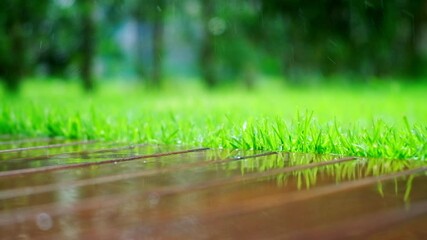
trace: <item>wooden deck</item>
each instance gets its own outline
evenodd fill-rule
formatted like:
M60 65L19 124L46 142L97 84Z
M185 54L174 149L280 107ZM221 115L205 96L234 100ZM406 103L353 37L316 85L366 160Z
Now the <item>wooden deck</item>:
M368 160L360 158L269 152L215 150L211 149L162 146L157 145L70 141L49 139L25 139L6 136L0 136L0 239L346 239L427 239L427 165L417 162L405 161L395 164L390 160Z

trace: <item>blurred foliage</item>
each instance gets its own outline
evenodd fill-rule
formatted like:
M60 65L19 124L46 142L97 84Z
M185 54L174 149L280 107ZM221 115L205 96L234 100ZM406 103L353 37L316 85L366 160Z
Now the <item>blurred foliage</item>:
M364 1L344 0L335 1L329 0L310 1L306 0L202 0L106 0L102 1L54 0L24 1L20 0L2 0L0 4L0 77L8 89L17 90L23 76L52 76L62 78L81 78L86 89L94 88L94 78L106 78L115 74L123 77L135 77L155 87L161 86L165 74L176 74L199 75L211 88L232 81L240 81L249 88L255 87L259 74L281 74L287 81L301 83L308 75L323 76L325 80L334 75L357 76L350 78L362 81L370 77L409 76L419 80L426 74L427 52L427 0L368 0Z
M425 58L419 50L425 48L422 37L426 30L427 5L425 0L406 1L398 0L384 1L380 0L362 1L335 1L323 0L314 2L301 0L302 1L265 1L264 11L281 18L288 26L284 33L290 37L289 41L291 49L285 49L285 61L292 62L288 64L306 67L318 67L321 72L325 74L347 71L359 74L381 76L393 74L403 74L414 75L421 74ZM315 63L306 64L311 61Z
M21 0L5 0L0 2L0 76L5 81L7 88L15 92L19 86L19 82L24 74L30 69L35 53L31 52L32 37L37 36L41 30L43 21L46 14L49 1L45 0L37 1L37 2Z

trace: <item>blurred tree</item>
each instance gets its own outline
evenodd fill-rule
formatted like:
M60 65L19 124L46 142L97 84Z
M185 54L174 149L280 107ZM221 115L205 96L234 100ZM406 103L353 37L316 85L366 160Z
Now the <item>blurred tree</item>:
M130 59L128 58L122 46L117 34L128 20L132 14L130 10L133 6L133 2L139 0L129 0L125 1L121 0L104 0L101 2L97 1L97 11L99 26L97 30L97 34L99 37L97 40L97 56L100 61L102 74L104 74L110 78L118 74L123 76L127 71L132 70L133 66L128 65L135 63Z
M218 47L217 54L224 59L225 65L229 74L228 78L237 80L242 82L247 89L254 89L260 62L259 58L263 50L261 43L263 37L262 32L263 25L262 18L260 14L261 6L261 2L257 0L249 0L244 2L237 0L228 0L222 4L221 10L218 15L220 20L224 21L223 33L217 36ZM217 30L222 30L219 25Z
M149 85L152 87L157 88L161 87L163 79L163 68L164 46L164 37L165 19L167 12L167 4L165 0L137 0L132 4L133 8L131 11L137 23L136 44L136 51L137 71L141 78L147 77ZM151 70L149 75L147 75L147 66L144 66L144 62L142 58L143 48L145 39L143 37L143 23L149 23L151 27L151 37L152 35L151 44L152 55L151 64Z
M162 85L163 71L164 44L164 17L166 11L166 7L165 0L155 0L155 8L151 11L153 11L153 37L152 41L153 45L153 66L151 80L151 85L155 87L159 87Z
M11 91L17 91L21 81L24 76L30 69L32 58L31 46L36 44L32 38L39 29L40 24L45 17L46 10L49 4L49 0L32 1L18 0L2 0L0 3L0 77L5 83L6 88Z
M319 70L325 75L350 72L363 75L375 75L379 76L397 74L412 66L417 66L417 51L409 51L401 46L416 46L419 42L418 34L422 34L422 29L418 27L426 15L425 4L425 0L397 0L383 1L379 0L365 1L357 1L343 0L339 1L325 0L314 1L300 0L281 1L277 0L263 0L263 12L268 20L277 17L283 20L284 31L282 47L285 73L289 73L298 68L308 68L312 71ZM410 34L404 33L408 31L407 16L410 16L409 30ZM406 65L401 61L407 57L410 63Z
M65 78L71 73L70 68L78 59L80 35L78 31L79 29L78 15L79 9L72 4L67 2L53 1L47 11L47 16L41 25L38 38L40 42L36 52L37 66L45 75L61 78Z
M367 1L345 0L320 0L316 1L302 0L152 0L41 0L37 1L11 0L1 0L0 5L0 77L8 89L16 91L23 77L34 72L63 77L77 64L84 89L89 90L94 88L94 61L96 55L103 62L122 69L127 60L131 61L134 53L138 77L146 79L150 87L162 86L164 62L166 56L169 60L179 54L192 64L199 65L200 75L208 87L214 87L229 81L242 80L249 89L254 86L259 69L281 67L286 79L299 80L298 75L303 76L313 73L325 76L336 74L354 74L358 76L416 75L426 74L427 54L427 0L371 0ZM177 31L188 31L190 44L167 39L165 34L176 34ZM138 34L132 35L124 28L133 27L136 21ZM124 45L136 39L135 51ZM167 46L171 54L165 54L165 41L174 46ZM184 23L172 22L178 19ZM123 38L122 33L129 34Z
M293 80L300 72L304 74L318 70L326 74L336 71L341 65L345 65L344 51L340 49L342 42L346 41L348 33L348 23L350 20L346 8L349 2L343 1L320 0L314 2L306 0L293 0L289 1L271 0L263 0L263 13L267 19L265 21L280 20L282 33L275 36L278 48L277 53L282 52L283 72Z
M148 20L145 12L146 4L145 6L145 1L141 0L135 0L137 1L133 4L133 8L131 11L132 14L135 19L137 25L136 28L136 45L135 49L136 57L136 71L138 75L141 80L142 81L146 76L147 67L145 65L143 60L143 56L144 48L143 50L144 43L143 34L143 23Z
M214 38L212 30L213 25L212 21L215 14L215 0L203 0L201 4L202 12L202 32L203 34L199 59L199 63L201 70L201 74L207 86L211 88L217 86L218 82L218 78L216 70L216 60L214 45Z
M96 29L94 17L95 4L95 0L78 0L78 6L79 4L81 14L80 18L81 26L81 39L80 52L81 56L80 63L80 76L82 80L84 89L90 91L94 89L94 80L93 71L95 54L96 32L95 34Z
M409 22L409 28L413 31L409 31L407 44L403 50L406 54L405 58L403 65L405 68L405 75L420 77L419 76L427 74L427 58L426 54L427 50L426 42L427 34L427 1L423 0L413 0L407 2L406 8L402 12L403 18L401 25L403 25L402 23Z

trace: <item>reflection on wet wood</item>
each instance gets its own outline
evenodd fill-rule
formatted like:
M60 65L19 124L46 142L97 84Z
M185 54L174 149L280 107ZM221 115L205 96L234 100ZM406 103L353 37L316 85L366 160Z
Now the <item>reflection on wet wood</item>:
M403 161L303 154L176 147L140 144L130 146L122 143L80 142L43 139L36 140L2 136L0 149L0 239L144 239L148 238L169 239L221 239L225 238L258 239L341 239L345 238L382 239L425 239L427 219L427 165L418 161Z
M21 147L9 149L6 149L0 150L0 154L5 153L19 152L26 151L42 149L56 148L70 146L87 144L94 143L93 141L84 141L82 142L76 142L66 143L62 143L47 145L35 146L25 147Z
M366 237L372 234L379 233L386 231L392 227L399 227L398 224L403 224L407 221L423 215L427 217L427 200L425 201L417 202L407 209L395 209L380 211L371 214L367 214L361 217L354 218L337 224L324 227L319 227L304 231L294 233L290 238L301 239L312 239L316 238L323 239L341 239L344 237ZM404 237L399 239L405 239Z
M208 149L206 148L198 148L196 149L184 150L178 151L159 153L126 157L96 161L88 162L82 162L76 163L62 164L32 168L21 169L4 172L0 172L0 178L5 177L17 175L21 175L52 171L59 170L69 169L74 168L89 167L95 165L109 164L113 163L116 164L120 162L136 160L141 159L161 157L163 156L181 154L198 151L203 151Z

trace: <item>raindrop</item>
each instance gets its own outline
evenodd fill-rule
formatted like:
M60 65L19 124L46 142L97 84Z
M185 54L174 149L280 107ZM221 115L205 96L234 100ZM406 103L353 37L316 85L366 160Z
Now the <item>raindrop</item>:
M36 224L38 228L44 231L46 231L52 228L53 224L53 223L52 219L50 215L46 213L41 213L36 216Z
M328 60L334 64L337 64L332 58L328 56L328 58L327 56Z
M226 29L227 28L226 23L223 19L218 17L213 17L215 18L210 19L208 23L208 30L214 35L220 35L224 33Z
M187 1L185 5L185 9L189 15L194 16L192 17L199 15L201 10L201 9L200 5L198 1Z
M247 122L245 121L242 126L242 130L245 131L247 128Z
M64 8L68 8L70 7L74 4L74 0L57 0L55 1L60 7Z
M155 193L151 194L148 197L148 203L151 208L157 206L160 200L160 199L159 195Z
M369 2L371 1L365 0L365 8L370 8L374 7L373 3Z
M17 237L17 239L22 240L26 240L31 238L26 234L19 234Z
M182 218L181 224L187 227L190 226L194 226L198 224L198 220L195 216L189 215L191 216L186 216Z

